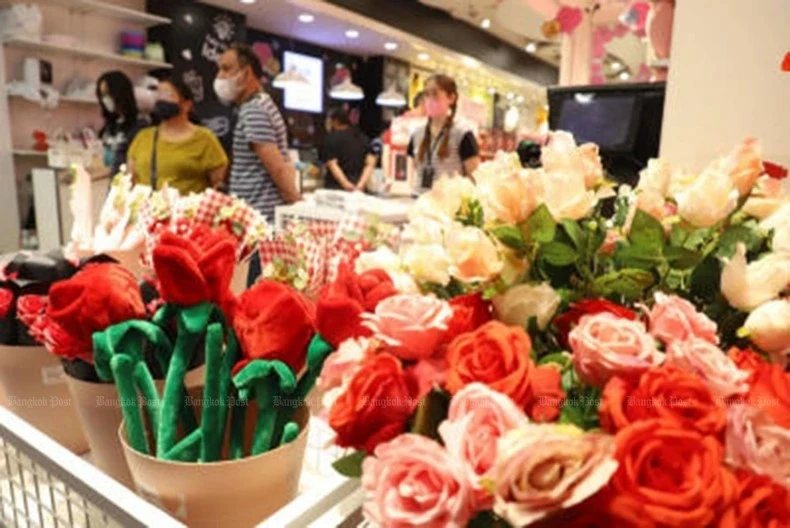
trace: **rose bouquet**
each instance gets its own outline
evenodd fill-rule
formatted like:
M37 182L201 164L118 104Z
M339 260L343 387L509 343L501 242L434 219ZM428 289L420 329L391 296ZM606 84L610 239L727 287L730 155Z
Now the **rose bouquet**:
M415 204L399 255L361 255L357 262L378 261L391 273L410 272L424 295L393 296L343 317L353 330L328 341L338 349L327 361L320 385L329 388L328 415L339 445L358 450L335 465L343 474L362 476L365 517L375 526L697 526L780 525L790 512L790 473L780 453L790 447L790 429L785 415L790 404L790 375L784 371L790 346L788 222L788 187L763 168L757 144L749 140L696 175L674 170L662 161L652 160L636 189L619 189L611 219L604 216L600 199L610 194L594 145L577 146L562 134L544 154L542 170L521 170L516 159L502 155L475 174L475 183L461 179L442 180ZM484 318L464 316L468 324L455 334L435 303L451 305L472 298L491 309Z

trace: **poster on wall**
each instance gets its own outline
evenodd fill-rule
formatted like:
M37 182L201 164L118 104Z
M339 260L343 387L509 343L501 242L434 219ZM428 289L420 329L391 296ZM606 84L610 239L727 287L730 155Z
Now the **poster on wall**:
M148 0L147 7L149 12L171 18L173 23L168 26L157 26L149 30L149 40L163 42L169 62L173 64L172 75L177 77L190 87L195 99L195 111L203 124L214 132L228 152L231 148L233 129L233 109L219 102L213 89L213 82L217 73L217 62L222 53L234 42L244 42L246 38L246 17L241 14L186 0L171 0L167 2Z
M323 113L323 61L318 58L286 50L284 54L284 71L295 70L307 80L306 84L298 86L290 86L285 89L284 100L285 109L315 113Z

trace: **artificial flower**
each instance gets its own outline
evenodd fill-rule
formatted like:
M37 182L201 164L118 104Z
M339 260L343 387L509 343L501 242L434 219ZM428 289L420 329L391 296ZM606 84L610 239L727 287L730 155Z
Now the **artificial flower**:
M382 270L386 272L392 281L394 286L399 293L417 293L419 290L415 281L412 276L403 270L400 257L396 254L387 246L382 246L373 251L361 253L356 259L354 263L355 274L360 275L366 272L376 270Z
M557 337L560 344L565 347L569 347L568 338L570 333L584 316L602 313L610 313L620 318L631 320L637 320L637 314L633 311L623 306L604 299L583 299L570 306L566 312L554 318L552 324L557 330Z
M746 527L781 528L786 520L790 518L790 489L779 484L770 478L747 470L740 469L735 472L737 483L737 493L732 510L731 525Z
M657 349L652 338L647 332L643 323L619 317L607 312L582 317L577 327L570 332L569 341L573 354L574 367L581 380L590 385L602 388L610 378L618 376L628 379L635 379L648 369L660 365L664 360L664 354Z
M490 302L485 300L481 293L472 293L453 298L448 302L453 312L452 317L448 323L448 329L446 335L446 339L448 342L460 335L469 332L471 332L492 320L492 306Z
M559 131L552 134L551 139L541 152L541 160L544 170L580 175L587 189L593 189L603 181L603 169L600 158L598 146L589 142L578 147L571 133Z
M378 446L373 456L368 457L363 461L362 486L364 493L363 514L368 522L375 526L388 527L465 528L473 513L472 491L459 461L454 458L437 442L417 434L405 434L387 443Z
M756 139L752 138L746 138L724 161L724 166L740 196L745 196L749 195L756 181L764 172L763 164L761 160L762 150Z
M438 285L445 286L451 281L450 270L452 263L448 254L444 247L439 244L415 244L409 246L404 250L403 257L404 266L414 278L418 282L438 284Z
M11 290L6 288L0 287L0 318L4 318L11 313L15 298L14 294Z
M445 246L451 262L450 275L466 283L487 281L496 277L502 270L504 265L494 242L482 229L470 226L463 226L456 222L449 231L445 240Z
M374 353L371 340L367 338L353 338L343 342L336 351L329 355L325 361L319 377L316 384L317 388L323 391L322 406L326 409L330 409L337 397L341 394L367 357Z
M646 168L640 172L639 182L636 189L643 191L649 191L658 194L661 198L665 198L669 196L670 183L673 176L673 169L667 161L659 159L650 159Z
M546 328L556 312L562 301L556 291L547 282L536 285L524 284L513 287L493 299L493 303L497 319L510 325L526 327L531 318L536 317L538 327L542 330Z
M753 189L751 194L741 209L744 213L764 221L776 216L781 211L790 209L790 180L786 179L782 180L775 179L765 175L758 179Z
M714 344L718 344L717 328L716 323L700 312L688 301L676 295L668 295L658 292L654 296L655 302L648 315L649 319L649 330L651 335L668 345L676 341L684 341L692 337L700 338Z
M560 221L564 219L578 220L587 216L591 213L600 198L606 196L587 189L585 182L584 174L572 172L544 172L545 203L555 220Z
M790 284L790 253L770 253L756 261L747 264L746 257L746 249L743 243L737 243L735 254L725 264L721 274L721 291L731 306L746 311L751 311L761 305L777 298L782 291Z
M749 373L738 368L732 360L715 345L703 339L696 337L692 337L683 342L675 341L668 346L667 355L667 364L676 366L682 369L699 376L717 398L726 398L745 393L748 389Z
M477 180L486 219L490 222L496 220L509 224L517 224L527 219L543 201L544 192L542 170L521 169L514 172L493 175L489 178Z
M704 228L711 227L728 216L736 208L739 195L728 173L716 166L712 166L705 169L693 182L674 197L678 207L678 212L683 220L696 227Z
M772 244L772 248L774 252L790 253L790 190L784 201L785 205L766 218L760 223L760 227L766 231L773 230ZM790 179L785 179L786 185L790 188Z
M787 363L790 352L790 298L766 302L750 313L744 324L750 341L763 351L771 355L774 361L783 365Z
M735 467L748 469L758 474L770 477L783 486L790 487L790 459L786 455L790 450L790 429L777 425L763 409L743 404L729 406L728 415L728 425L726 433L726 461Z
M465 201L473 200L477 197L478 191L473 182L469 178L445 176L440 178L435 182L430 191L421 195L412 208L409 214L411 220L419 218L453 219Z
M754 368L747 399L747 403L751 406L762 409L778 425L790 430L790 373L785 371L783 365L761 361Z

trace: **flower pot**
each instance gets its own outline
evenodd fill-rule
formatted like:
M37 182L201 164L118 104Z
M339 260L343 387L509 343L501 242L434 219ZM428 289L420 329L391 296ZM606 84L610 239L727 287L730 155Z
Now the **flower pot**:
M92 462L103 471L119 482L131 488L133 483L122 450L117 438L117 432L123 418L120 399L115 384L95 381L85 381L86 376L75 377L73 369L67 369L67 382L69 391L74 399L77 412L90 448ZM205 373L205 367L201 366L190 371L184 381L188 389L202 385ZM156 380L156 384L161 394L165 380Z
M211 528L219 526L253 527L283 507L296 497L307 441L309 409L302 405L293 418L300 426L300 435L290 443L260 455L236 460L207 463L188 463L164 461L135 451L128 445L124 427L119 428L118 433L138 493L145 498L192 528ZM255 405L248 408L246 439L249 450L255 419Z
M250 258L236 264L230 288L234 295L240 295L247 289L250 264Z
M4 405L20 417L65 447L77 454L82 454L88 451L88 443L80 427L76 426L78 422L76 406L69 392L64 373L60 361L41 346L14 346L0 345L0 385L6 399Z

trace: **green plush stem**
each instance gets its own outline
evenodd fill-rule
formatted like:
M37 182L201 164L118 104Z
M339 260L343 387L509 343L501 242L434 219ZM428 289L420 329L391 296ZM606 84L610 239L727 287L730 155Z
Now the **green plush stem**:
M139 411L137 393L133 380L134 362L129 356L121 355L111 357L110 364L121 401L121 408L125 423L127 438L130 446L135 450L144 454L149 454L143 423Z
M285 426L283 430L282 438L280 444L281 446L290 443L298 437L300 430L299 426L294 422L288 422Z
M221 381L222 371L223 328L221 323L213 323L208 326L205 345L206 367L206 375L204 391L204 401L201 428L203 432L201 450L201 462L212 462L219 459L224 430L224 424L220 422L221 416L220 409L226 401L226 394L222 394L222 385Z
M221 368L220 377L220 394L226 403L231 396L232 374L232 370L238 359L238 343L236 339L234 331L229 328L226 335L225 352ZM221 447L222 438L224 440L224 427L227 422L229 409L227 405L223 405L219 408L218 421L221 430L219 442Z
M199 426L194 410L188 398L184 397L182 406L180 412L181 421L184 427L185 434L189 434L196 430ZM182 394L187 395L187 390L184 385L182 388Z
M251 455L254 456L267 452L271 447L274 434L274 429L277 415L277 411L274 407L274 402L275 388L270 380L260 380L255 383L255 392L258 409L258 413L256 427L254 435Z
M134 368L134 381L139 388L144 400L143 407L148 415L151 429L154 435L158 432L159 426L159 412L161 404L158 392L151 374L145 362L138 361Z
M166 453L164 460L183 462L198 462L202 444L203 437L203 433L202 429L196 429Z
M167 372L164 392L162 402L159 426L157 437L157 457L166 459L166 454L175 446L177 435L177 418L184 404L184 379L190 359L199 339L199 334L189 332L179 320L179 331L171 361Z
M236 460L244 457L244 438L247 407L246 402L242 402L238 399L233 407L231 418L230 451L230 460Z

